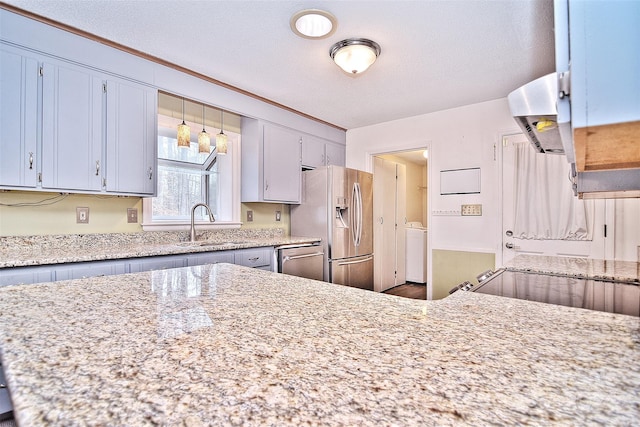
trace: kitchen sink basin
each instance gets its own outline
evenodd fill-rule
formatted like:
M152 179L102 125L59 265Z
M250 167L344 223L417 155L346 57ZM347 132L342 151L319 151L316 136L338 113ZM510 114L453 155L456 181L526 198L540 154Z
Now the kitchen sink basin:
M208 241L204 241L186 242L182 242L178 243L178 246L187 247L207 247L228 246L239 245L248 243L250 242L244 241L240 241L218 242Z

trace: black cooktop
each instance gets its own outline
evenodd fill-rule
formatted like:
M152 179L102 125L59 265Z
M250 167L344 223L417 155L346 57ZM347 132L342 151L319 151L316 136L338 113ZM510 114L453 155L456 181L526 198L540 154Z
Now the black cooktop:
M596 280L556 275L502 270L470 289L475 292L553 304L636 316L640 317L640 285L636 283L600 281Z

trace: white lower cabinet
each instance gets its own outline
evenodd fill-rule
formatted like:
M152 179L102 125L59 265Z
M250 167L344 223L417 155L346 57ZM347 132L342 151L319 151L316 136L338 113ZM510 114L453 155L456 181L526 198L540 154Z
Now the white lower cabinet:
M187 255L166 255L164 256L160 256L130 259L126 261L128 264L128 272L133 273L155 270L160 270L174 268L185 267L187 264Z
M54 269L52 266L34 266L32 267L21 267L0 269L0 287L5 286L19 284L26 284L48 282L55 280Z
M274 248L270 247L271 248L256 248L239 250L235 251L235 257L234 264L255 268L271 269L272 265L273 254Z
M235 250L146 257L72 263L8 268L0 269L0 286L27 284L123 274L209 264L224 263L235 264L272 271L274 247L261 247Z
M221 252L211 252L195 254L189 255L187 261L188 266L194 266L206 264L227 263L234 264L234 255L233 251L225 251Z
M62 264L54 268L54 272L55 276L54 281L78 279L90 277L107 276L127 273L126 264L121 261L97 261L95 262L82 263Z

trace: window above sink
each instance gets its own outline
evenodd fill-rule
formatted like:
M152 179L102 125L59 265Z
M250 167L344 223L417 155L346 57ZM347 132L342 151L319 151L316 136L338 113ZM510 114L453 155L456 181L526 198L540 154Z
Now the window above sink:
M158 96L158 132L157 143L158 169L157 196L143 200L143 230L173 230L188 229L190 224L191 207L200 202L206 203L212 209L216 222L210 223L204 209L197 209L195 218L199 229L229 227L238 227L240 223L240 116L224 111L224 118L221 109L203 103L184 99L176 96L160 92ZM177 140L177 127L184 121L190 128L190 147L179 147ZM215 144L216 135L222 130L227 137L228 151L226 155L218 155ZM209 152L199 153L198 135L204 128L209 135L212 144Z

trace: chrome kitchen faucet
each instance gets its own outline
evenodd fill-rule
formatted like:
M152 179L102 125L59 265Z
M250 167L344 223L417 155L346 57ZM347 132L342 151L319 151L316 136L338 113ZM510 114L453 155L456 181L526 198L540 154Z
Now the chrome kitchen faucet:
M208 205L204 203L198 203L193 206L191 210L190 233L190 239L191 243L196 241L196 237L194 219L195 212L196 208L201 206L205 208L206 209L209 216L210 223L211 222L215 222L215 219Z

